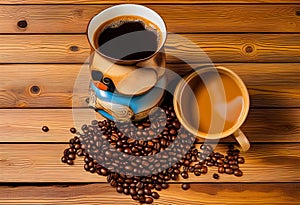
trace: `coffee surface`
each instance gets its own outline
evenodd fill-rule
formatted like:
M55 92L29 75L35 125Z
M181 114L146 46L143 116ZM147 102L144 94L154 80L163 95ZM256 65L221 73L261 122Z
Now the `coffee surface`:
M103 25L97 32L95 42L99 51L103 54L109 57L119 60L134 60L143 59L149 57L155 53L158 47L159 38L158 31L152 23L147 20L140 17L128 16L122 16L113 19Z
M241 90L235 81L229 76L225 74L213 72L209 72L201 75L202 79L198 78L195 82L190 82L197 101L198 102L193 104L198 108L198 116L194 116L196 112L192 110L190 114L193 118L198 117L199 127L198 129L202 132L207 133L213 134L225 132L234 126L238 119L242 111L244 102Z

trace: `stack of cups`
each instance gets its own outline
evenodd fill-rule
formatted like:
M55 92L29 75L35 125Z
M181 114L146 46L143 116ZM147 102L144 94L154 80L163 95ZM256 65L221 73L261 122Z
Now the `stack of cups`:
M166 27L164 22L160 16L154 11L144 6L132 4L124 4L111 7L101 12L92 18L88 26L88 39L92 49L90 59L90 70L92 78L90 85L90 95L89 106L97 110L103 116L111 120L126 121L143 119L148 115L152 108L160 104L164 96L164 92L166 84L165 70L166 58L163 48L167 35Z

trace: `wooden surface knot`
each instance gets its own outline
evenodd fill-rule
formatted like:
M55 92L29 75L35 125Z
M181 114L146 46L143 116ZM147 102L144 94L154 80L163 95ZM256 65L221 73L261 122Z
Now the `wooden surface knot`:
M74 52L75 52L79 51L79 47L74 45L73 45L69 47L70 50Z
M41 89L40 88L40 87L36 85L32 85L29 90L30 90L30 93L34 95L36 95L40 94Z
M242 49L243 53L248 56L252 56L255 55L256 51L255 45L251 44L247 43L249 44L245 44Z
M19 20L17 23L18 28L25 29L28 25L27 21L25 20Z

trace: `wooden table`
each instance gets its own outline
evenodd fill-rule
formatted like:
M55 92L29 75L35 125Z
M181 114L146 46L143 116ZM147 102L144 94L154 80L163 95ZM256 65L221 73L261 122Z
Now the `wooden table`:
M143 0L126 1L114 0L46 0L0 0L0 134L0 204L135 204L130 197L118 193L106 183L106 178L83 171L83 161L78 159L73 167L60 163L61 154L72 136L68 129L74 125L72 114L72 104L77 109L86 109L85 100L87 93L83 92L73 96L73 87L78 74L89 54L90 48L85 35L87 24L95 14L112 5L126 2L144 4L158 12L164 19L170 33L177 33L193 41L205 51L215 64L227 67L239 74L248 87L251 98L251 107L249 115L242 128L251 141L252 148L243 155L247 161L242 167L245 176L239 177L221 175L219 181L212 178L213 169L205 176L195 177L170 183L170 188L161 192L161 197L154 204L277 204L300 203L300 135L300 0L186 0L153 0L148 2ZM170 34L165 49L175 48L190 58L190 62L202 64L193 58L195 52L182 42L173 41ZM167 57L168 67L182 73L187 72L187 67L180 62L169 53ZM180 190L180 181L192 182L191 189L187 191ZM215 148L220 151L225 151L227 142L233 140L228 138ZM26 19L27 28L18 28L17 23ZM47 125L50 129L46 134L40 130L43 125Z

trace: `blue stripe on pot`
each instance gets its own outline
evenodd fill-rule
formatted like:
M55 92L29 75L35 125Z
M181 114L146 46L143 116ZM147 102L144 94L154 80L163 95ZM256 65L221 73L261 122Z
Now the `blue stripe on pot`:
M104 117L112 121L115 121L115 119L109 114L103 110L98 110L96 111Z
M166 85L166 78L164 75L151 90L146 93L142 95L136 96L128 96L110 92L98 89L91 81L91 87L95 92L96 96L103 101L115 103L127 106L129 106L135 114L136 114L149 109L156 105L160 101L164 94ZM105 112L106 114L104 115L109 115Z

